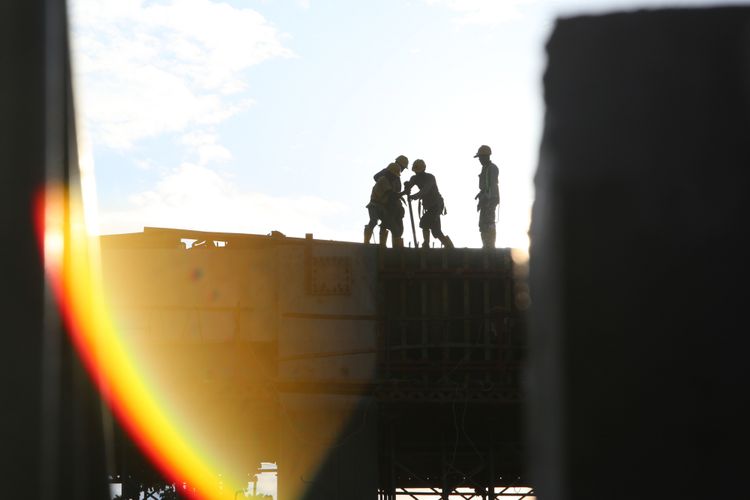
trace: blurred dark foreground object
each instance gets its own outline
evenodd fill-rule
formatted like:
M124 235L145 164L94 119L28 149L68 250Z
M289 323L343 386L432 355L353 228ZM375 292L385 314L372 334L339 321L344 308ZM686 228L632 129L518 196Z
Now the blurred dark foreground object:
M49 185L70 189L79 180L68 49L65 0L7 0L0 3L0 152L0 263L2 267L0 310L2 345L0 352L0 379L3 385L0 406L0 499L109 499L103 416L100 397L70 342L48 282L44 278L44 264L35 217L39 197Z
M746 486L750 388L749 313L750 119L750 8L647 11L560 20L548 43L549 62L544 80L546 113L531 231L530 283L532 296L529 427L534 485L540 499L701 498L725 496L738 499Z

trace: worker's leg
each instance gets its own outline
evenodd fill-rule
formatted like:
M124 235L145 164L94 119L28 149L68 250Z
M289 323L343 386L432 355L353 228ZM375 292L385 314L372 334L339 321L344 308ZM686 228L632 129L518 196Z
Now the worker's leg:
M497 205L494 204L490 205L481 206L479 220L479 226L483 244L483 248L495 248L495 209Z
M428 210L425 214L425 218L428 218L427 225L431 230L434 237L439 240L444 236L441 228L440 211L442 210L442 206L437 208L441 210L433 209Z
M403 248L403 239L402 237L404 228L403 223L403 219L399 217L395 217L393 221L391 229L392 237L392 248Z
M386 248L387 246L388 230L385 224L381 223L379 234L379 246L383 248Z
M434 237L440 241L445 248L455 248L450 238L442 232L442 231L438 224L438 227L432 229L432 233Z
M493 225L488 231L488 238L489 248L493 248L493 250L496 246L496 227L493 223Z
M423 248L430 248L430 230L434 227L435 209L426 209L422 215L420 222L420 228L422 228L424 241ZM433 229L432 234L436 236Z
M423 240L422 247L425 248L429 248L430 244L430 230L428 227L427 229L423 228L422 231L423 236Z
M377 224L379 219L379 215L377 209L374 207L368 206L369 222L364 227L364 243L366 244L370 243L374 228Z
M432 234L435 238L439 240L445 248L455 248L450 238L442 233L441 226L439 222L439 217L438 222L435 227L432 228Z
M443 234L441 226L441 216L443 209L443 203L438 206L430 209L425 215L429 215L428 223L434 237L440 241L445 248L454 248L453 244L449 237Z

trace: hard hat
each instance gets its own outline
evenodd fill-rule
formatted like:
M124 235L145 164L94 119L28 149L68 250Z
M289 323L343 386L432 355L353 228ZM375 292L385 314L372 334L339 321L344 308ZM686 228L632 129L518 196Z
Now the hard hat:
M490 147L486 145L482 145L474 156L475 158L481 155L485 155L488 156L492 154L491 148Z
M412 167L412 171L416 172L417 173L424 172L426 168L426 165L423 159L417 159L413 162Z
M402 170L399 164L395 163L390 163L387 168L389 172L391 172L393 175L400 176L401 170Z
M403 155L399 155L395 160L396 163L400 166L402 171L408 167L408 159L407 157Z

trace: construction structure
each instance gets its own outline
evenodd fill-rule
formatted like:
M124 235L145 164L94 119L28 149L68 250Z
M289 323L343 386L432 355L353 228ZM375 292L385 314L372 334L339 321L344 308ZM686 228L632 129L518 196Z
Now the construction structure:
M278 464L278 498L403 500L424 493L445 498L519 498L532 495L525 472L520 381L525 342L524 311L528 295L509 249L382 249L375 245L287 237L275 231L268 236L147 228L143 232L101 237L104 279L119 329L168 406L199 430L209 454L219 449L229 463L227 475L251 477L262 461ZM136 454L123 435L117 465L125 497L140 482Z

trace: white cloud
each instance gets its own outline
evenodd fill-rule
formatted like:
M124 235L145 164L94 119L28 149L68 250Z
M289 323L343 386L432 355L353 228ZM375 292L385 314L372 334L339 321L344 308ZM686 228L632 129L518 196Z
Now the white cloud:
M521 6L535 2L537 0L422 0L429 5L435 5L442 6L454 11L458 14L457 22L460 24L477 25L494 25L509 21L516 19L521 15Z
M143 0L75 0L72 4L73 51L79 97L93 141L114 149L127 149L139 140L170 132L179 132L197 126L217 124L251 105L253 101L245 95L244 71L271 58L293 56L292 52L283 46L279 31L257 12L207 0L171 0L165 3L147 2Z
M325 222L347 212L345 205L315 197L286 198L240 191L233 184L216 172L203 166L185 163L160 180L155 188L132 196L130 200L132 207L122 211L112 211L99 214L100 233L105 234L141 231L144 226L158 227L187 228L199 230L267 234L272 230L278 230L290 236L303 236L307 232L313 232L319 237L335 239L343 236Z
M211 163L215 163L226 162L232 158L231 152L226 148L218 143L218 136L214 133L203 131L194 131L182 136L181 142L189 148L190 152L197 156L197 163L204 166Z
M133 162L138 168L145 171L147 170L151 170L155 165L154 161L153 160L146 158L148 159L137 159Z

